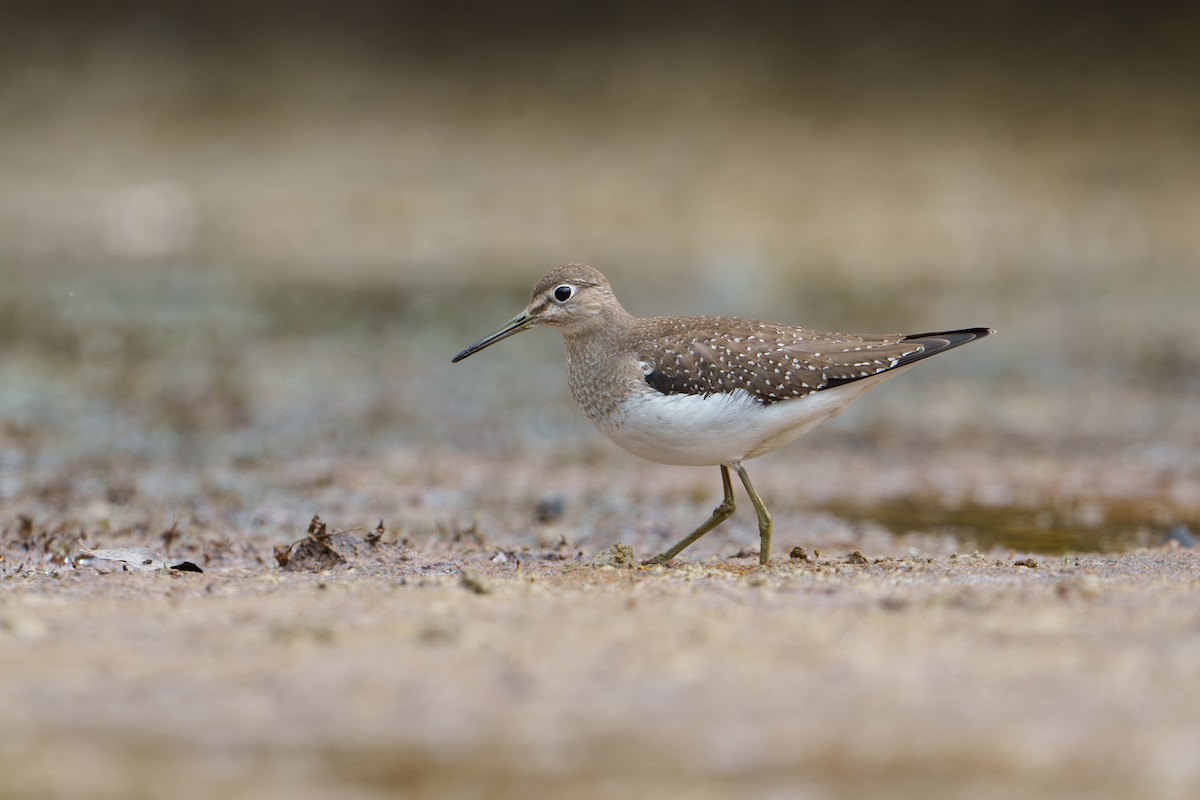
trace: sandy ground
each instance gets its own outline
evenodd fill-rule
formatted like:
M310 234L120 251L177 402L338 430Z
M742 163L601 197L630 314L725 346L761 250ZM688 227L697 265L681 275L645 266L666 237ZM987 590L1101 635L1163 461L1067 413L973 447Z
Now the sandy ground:
M765 569L746 557L641 569L557 560L553 549L515 559L468 547L419 552L385 539L373 547L361 541L352 565L321 573L264 568L211 568L205 572L103 573L89 567L5 578L0 593L0 765L7 797L391 796L506 797L546 796L831 797L870 794L904 797L1192 797L1200 783L1198 665L1200 661L1200 556L1171 547L1114 555L1039 557L822 554L809 560L778 557Z
M86 504L87 480L63 480L49 495L10 497L8 508L40 509L47 516L6 522L0 564L0 795L15 797L401 796L760 797L1193 797L1199 785L1200 554L1164 540L1165 521L1195 518L1196 469L1126 453L1038 462L1021 449L956 440L922 448L920 470L909 447L865 451L829 441L801 459L764 458L754 471L777 516L774 561L759 569L753 515L745 508L667 567L636 567L620 546L648 556L705 516L718 494L716 471L660 467L617 453L566 456L529 451L514 463L502 454L429 451L232 468L189 514L159 510L149 488L132 488ZM990 499L993 517L974 517L975 529L927 523L896 533L879 522L813 509L847 491L890 523L888 494L929 497L932 485L941 499L927 513L958 519L962 496ZM1054 530L1009 530L1004 502L1034 502L1053 475L1058 488L1047 504L1081 540L1133 549L1106 553L1063 552ZM205 572L127 570L121 563L85 558L88 549L142 547L169 566L192 561ZM1104 532L1129 508L1155 509L1132 539L1104 540ZM327 528L305 535L305 508L322 507ZM381 507L389 512L383 530L363 517ZM1049 553L1001 545L1009 534ZM161 464L156 478L173 484L180 476ZM264 498L260 483L282 487ZM148 487L151 475L126 471Z

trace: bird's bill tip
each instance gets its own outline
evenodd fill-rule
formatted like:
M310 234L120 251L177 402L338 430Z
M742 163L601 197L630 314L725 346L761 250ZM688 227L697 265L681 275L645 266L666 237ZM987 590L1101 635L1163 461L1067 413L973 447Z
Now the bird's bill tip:
M526 330L534 323L527 313L523 312L513 318L498 329L463 350L451 359L451 363L457 363L475 353L511 336Z

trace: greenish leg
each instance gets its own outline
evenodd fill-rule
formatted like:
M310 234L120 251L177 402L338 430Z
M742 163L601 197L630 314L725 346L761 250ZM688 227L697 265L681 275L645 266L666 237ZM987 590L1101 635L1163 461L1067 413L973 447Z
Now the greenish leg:
M770 557L772 530L772 519L762 500L754 488L744 468L739 461L734 466L757 512L760 535L760 564L765 565L769 563Z
M709 519L690 534L682 539L660 555L642 562L644 565L661 564L665 563L673 558L683 550L732 515L735 509L735 502L728 468L724 465L720 466L724 492L724 498L720 505L715 508ZM752 491L751 498L755 497ZM743 481L747 480L743 475Z

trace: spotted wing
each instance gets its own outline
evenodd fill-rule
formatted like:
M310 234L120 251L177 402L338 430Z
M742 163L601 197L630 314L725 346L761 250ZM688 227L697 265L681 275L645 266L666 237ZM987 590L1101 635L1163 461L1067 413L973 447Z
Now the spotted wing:
M880 374L965 343L991 332L984 329L912 335L894 334L865 335L821 333L802 328L728 318L712 317L655 321L662 330L637 350L647 385L665 394L720 394L743 390L764 404L796 398Z

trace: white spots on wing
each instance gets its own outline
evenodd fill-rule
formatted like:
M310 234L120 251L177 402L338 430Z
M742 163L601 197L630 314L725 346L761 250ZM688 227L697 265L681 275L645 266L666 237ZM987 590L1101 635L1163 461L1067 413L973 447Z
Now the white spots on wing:
M724 317L697 318L655 318L643 321L648 329L635 341L643 363L650 362L663 379L653 382L658 391L667 395L723 396L742 390L753 400L765 406L787 399L804 397L834 385L860 380L902 366L906 357L921 349L898 336L864 336L818 333L806 329Z

